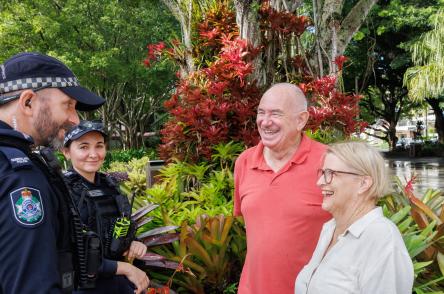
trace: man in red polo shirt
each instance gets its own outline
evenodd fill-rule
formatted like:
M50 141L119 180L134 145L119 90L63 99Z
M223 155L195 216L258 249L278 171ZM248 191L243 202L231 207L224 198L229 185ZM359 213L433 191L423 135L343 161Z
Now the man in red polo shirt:
M317 171L321 166L326 146L310 139L302 133L309 117L306 97L297 86L285 82L273 86L265 92L260 102L257 113L257 125L261 139L260 144L243 152L236 161L234 176L235 176L234 216L244 216L247 238L247 254L238 289L238 294L294 294L294 281L300 270L309 261L317 243L322 226L331 216L321 209L322 197L320 189L316 186Z

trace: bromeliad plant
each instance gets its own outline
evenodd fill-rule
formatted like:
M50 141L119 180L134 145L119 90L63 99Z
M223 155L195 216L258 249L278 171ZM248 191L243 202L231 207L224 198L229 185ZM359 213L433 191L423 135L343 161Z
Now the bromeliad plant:
M420 198L416 197L413 191L413 178L404 186L397 177L395 180L395 192L382 199L381 203L384 209L385 215L395 222L403 236L404 241L414 264L415 276L414 292L418 294L427 293L441 293L444 286L444 211L444 198L440 191L430 189Z
M179 226L165 226L146 229L150 227L148 225L152 220L153 218L147 215L159 206L150 203L132 213L131 219L135 222L137 227L136 236L139 240L145 244L149 249L154 246L171 243L179 239L179 234L174 232ZM145 266L150 266L173 269L176 269L179 265L178 263L171 261L164 257L148 250L144 257L140 260L143 260Z
M231 216L220 215L213 217L202 215L197 218L194 225L190 225L186 222L182 223L179 241L172 244L173 246L163 246L153 249L159 254L177 262L183 261L184 266L190 269L193 274L189 272L182 273L178 273L172 283L178 285L178 291L184 291L198 294L213 293L226 293L225 290L231 285L238 280L246 252L245 235L241 224ZM153 274L154 277L160 280L165 280L167 276L158 274Z

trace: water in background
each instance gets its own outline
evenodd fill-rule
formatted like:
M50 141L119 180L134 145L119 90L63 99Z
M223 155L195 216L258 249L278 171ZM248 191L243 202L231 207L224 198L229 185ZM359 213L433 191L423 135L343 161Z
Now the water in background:
M404 184L411 178L413 174L417 174L416 182L414 185L414 193L418 196L423 195L428 188L438 189L444 192L444 158L407 158L403 159L387 159L388 164L392 175L398 176Z

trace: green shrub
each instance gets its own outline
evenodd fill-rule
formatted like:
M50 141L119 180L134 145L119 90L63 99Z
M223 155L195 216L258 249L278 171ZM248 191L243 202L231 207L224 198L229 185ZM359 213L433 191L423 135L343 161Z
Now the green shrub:
M103 170L107 170L109 169L112 162L128 162L132 160L133 159L139 159L143 157L147 157L151 159L157 158L157 154L155 150L156 149L130 149L128 150L110 150L108 151L102 168Z

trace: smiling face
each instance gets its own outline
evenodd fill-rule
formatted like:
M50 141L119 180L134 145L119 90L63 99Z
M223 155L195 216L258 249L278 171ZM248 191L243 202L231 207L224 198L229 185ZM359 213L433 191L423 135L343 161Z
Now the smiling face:
M296 144L299 137L308 119L308 114L305 110L306 106L305 98L300 90L296 86L288 84L285 84L273 87L266 92L263 96L258 107L256 122L261 139L264 146L274 151L284 151L292 147Z
M93 181L96 173L101 167L104 161L106 154L106 149L103 135L97 131L92 131L73 141L71 143L68 148L64 148L63 152L66 158L71 160L73 168L81 175L87 179Z
M345 213L348 209L357 207L357 202L363 201L366 199L361 195L359 195L362 189L362 176L345 173L334 173L330 183L326 182L323 175L320 176L316 184L322 189L323 199L322 208L332 214L333 216L338 215L348 215ZM323 166L324 170L329 169L335 171L340 171L359 174L359 173L348 166L335 155L331 153L327 153Z

